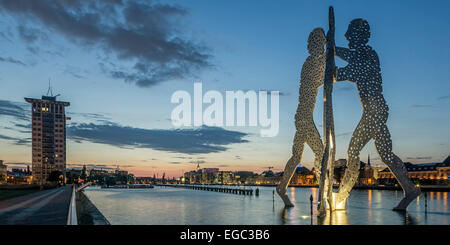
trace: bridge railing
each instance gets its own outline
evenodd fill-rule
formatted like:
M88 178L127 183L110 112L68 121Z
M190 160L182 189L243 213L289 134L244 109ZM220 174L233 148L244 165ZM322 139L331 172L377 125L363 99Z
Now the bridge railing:
M75 185L73 185L72 197L71 198L68 215L67 221L67 225L78 225L76 209L76 198Z
M86 182L88 183L84 183L83 185L76 189L76 192L78 192L84 189L92 184L92 182Z

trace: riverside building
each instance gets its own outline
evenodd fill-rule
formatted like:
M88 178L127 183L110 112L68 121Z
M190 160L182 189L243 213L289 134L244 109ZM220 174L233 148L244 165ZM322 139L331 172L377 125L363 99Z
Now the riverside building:
M40 185L48 183L47 179L52 171L60 171L65 181L66 165L66 124L65 107L70 105L70 102L57 101L55 96L42 96L42 99L25 98L25 101L31 104L32 122L32 168L33 182Z

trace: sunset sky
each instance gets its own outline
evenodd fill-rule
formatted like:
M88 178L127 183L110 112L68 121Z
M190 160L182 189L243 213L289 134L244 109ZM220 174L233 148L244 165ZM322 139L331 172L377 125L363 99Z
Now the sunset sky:
M356 18L364 18L370 23L372 36L369 43L378 53L382 69L384 94L390 109L388 124L392 135L394 152L405 161L416 163L441 162L450 154L450 30L450 1L271 1L203 0L187 1L49 1L1 0L0 5L0 158L11 167L22 167L31 162L31 149L30 106L24 101L24 97L39 98L47 93L49 78L58 100L71 102L66 111L72 119L67 126L67 168L83 166L126 169L138 176L151 176L155 173L178 177L184 172L194 169L199 162L201 167L217 167L224 170L251 170L259 173L273 166L275 171L282 171L291 153L293 137L295 133L294 116L297 107L300 70L308 54L306 48L308 35L316 27L328 28L328 5L334 5L336 20L336 45L347 47L347 42L344 37L349 22ZM228 90L280 90L280 131L277 137L264 138L259 135L260 127L229 127L173 128L170 118L171 111L177 105L170 103L171 95L178 90L193 92L193 82L203 82L203 91L216 90L224 93ZM361 106L355 84L343 82L335 85L333 96L336 132L337 158L345 158L350 137L361 116ZM372 141L361 151L361 160L366 161L369 153L372 163L382 166ZM316 125L321 133L323 103L318 99L315 112ZM307 147L301 164L311 168L314 159L311 150ZM346 65L337 58L337 66Z

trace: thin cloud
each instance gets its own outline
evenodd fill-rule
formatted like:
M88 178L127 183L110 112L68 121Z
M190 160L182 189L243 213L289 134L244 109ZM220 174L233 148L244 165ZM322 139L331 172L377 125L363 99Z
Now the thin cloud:
M335 86L334 90L337 91L339 91L346 92L355 90L355 87L351 85L346 85L345 83L339 86Z
M449 99L450 97L450 95L446 95L444 96L438 97L437 100L442 100Z
M19 60L9 57L0 57L0 60L1 62L5 62L19 65L26 66L28 66L25 63Z
M411 107L416 108L428 108L433 107L433 105L425 104L415 104L411 105Z
M0 134L0 139L10 141L15 145L30 145L31 143L31 138L26 138L12 137Z
M89 72L78 67L72 66L67 66L63 69L63 73L74 77L78 79L82 79L86 78L89 73Z
M98 122L108 122L110 119L111 118L102 114L96 113L87 113L73 112L69 112L66 114L72 117L83 118L83 119L94 120Z
M31 130L32 126L31 128L31 123L28 124L14 123L14 124L15 129L12 129L18 131L18 132L27 134L31 134L32 131Z
M271 91L272 92L278 91L279 92L279 96L288 96L292 93L287 92L283 92L278 90L266 90L268 95L271 95Z
M411 160L431 160L432 158L431 156L427 156L425 157L409 157L406 159Z
M12 166L26 166L24 167L28 166L30 166L33 164L31 163L15 162L9 162L4 164L7 164L5 165Z
M192 157L179 156L177 157L174 158L183 159L192 159Z
M194 161L189 161L189 163L199 164L203 164L207 162L203 160L196 160Z
M292 94L288 92L283 92L279 90L273 89L239 89L245 92L250 91L256 91L258 93L259 91L263 92L267 92L267 93L270 97L271 93L272 92L279 92L279 96L289 96Z
M73 140L90 142L110 145L118 147L131 149L136 148L148 148L156 150L188 154L197 154L219 152L226 151L228 145L232 144L249 142L244 137L248 135L242 132L226 130L218 127L208 127L204 126L196 129L143 129L126 126L122 126L115 123L103 124L81 123L68 127L68 138Z
M68 168L77 169L82 169L84 165L85 167L86 165L86 169L99 169L110 170L117 169L117 165L98 164L97 164L67 164ZM119 165L119 167L123 167L121 166Z
M27 104L24 103L14 102L4 100L0 100L0 117L3 116L9 116L19 120L29 121L30 117L27 112L25 108L26 108Z
M25 129L31 129L31 123L28 124L16 123L15 122L14 126L17 127Z
M340 137L347 136L352 134L352 132L343 132L345 133L340 133L336 135L336 137Z
M22 39L28 43L34 43L38 40L40 39L44 40L48 40L48 38L47 34L40 30L36 28L26 26L22 25L19 25L17 28L19 35Z

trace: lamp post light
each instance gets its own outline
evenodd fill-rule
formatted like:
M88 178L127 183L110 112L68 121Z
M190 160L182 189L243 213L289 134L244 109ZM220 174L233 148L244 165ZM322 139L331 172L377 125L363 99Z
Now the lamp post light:
M425 214L427 211L427 205L428 207L427 202L427 192L424 192L425 202Z
M313 196L311 193L310 198L310 205L311 219L311 225L313 225Z

